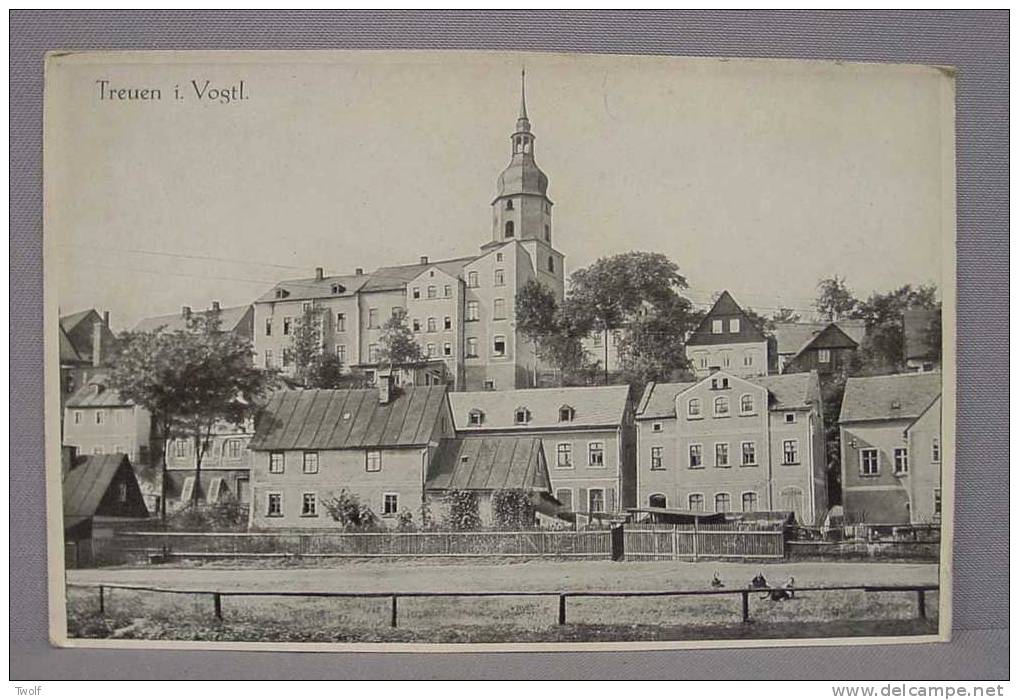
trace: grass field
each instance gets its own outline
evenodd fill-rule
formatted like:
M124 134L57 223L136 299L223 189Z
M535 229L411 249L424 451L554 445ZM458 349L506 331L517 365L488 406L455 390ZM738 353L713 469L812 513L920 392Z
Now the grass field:
M641 598L570 598L566 626L556 625L558 601L555 597L399 599L399 628L389 627L389 599L335 599L267 596L223 598L223 622L214 619L212 597L122 590L106 591L106 615L99 615L96 588L68 588L68 630L70 636L229 641L415 641L448 642L658 640L663 639L727 639L930 634L936 632L938 594L927 593L928 622L916 620L916 599L913 593L801 592L792 600L777 602L751 597L749 625L741 623L740 596ZM377 592L430 591L452 592L706 589L715 570L728 588L742 588L760 570L774 586L794 575L797 586L936 584L937 565L892 563L874 564L797 562L765 564L705 562L569 562L533 560L521 562L436 564L406 561L363 561L305 569L289 567L262 569L207 566L195 568L151 567L68 571L68 583L146 585L176 589Z

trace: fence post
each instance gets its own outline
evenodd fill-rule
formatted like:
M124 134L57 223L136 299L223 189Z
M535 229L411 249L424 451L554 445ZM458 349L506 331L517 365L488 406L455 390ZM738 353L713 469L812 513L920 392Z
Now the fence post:
M100 614L104 614L105 612L104 587L99 585L99 610Z
M693 533L692 537L693 543L693 561L697 561L699 553L699 534L697 526L698 520L695 515L693 526Z
M396 628L397 626L397 616L398 612L397 603L397 595L393 594L391 598L391 622L390 620L391 627Z
M745 590L741 591L742 607L742 623L749 623L749 591Z
M679 523L675 524L673 529L672 544L672 560L675 561L679 559Z
M559 594L558 624L563 626L566 622L566 594Z
M926 615L925 592L923 589L917 589L918 617L920 619L926 619Z
M214 600L214 613L217 620L222 620L221 594L217 592L213 594Z

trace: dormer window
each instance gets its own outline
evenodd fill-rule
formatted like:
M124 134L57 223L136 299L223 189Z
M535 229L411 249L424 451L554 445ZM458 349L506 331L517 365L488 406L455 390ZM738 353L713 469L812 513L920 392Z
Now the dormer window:
M575 410L571 406L565 405L559 408L559 422L570 422L574 420L575 414Z
M346 289L343 285L339 284L333 284L331 287L331 293L336 295L344 293Z
M524 407L518 407L514 413L514 419L516 424L526 424L530 419L530 413L528 409Z
M898 399L893 399L891 402L891 409L894 410L900 410L901 408L901 403Z
M484 421L484 414L481 410L477 409L472 409L468 415L468 425L473 426L481 426Z
M275 298L280 299L286 298L289 294L288 290L282 289L277 289L275 292Z

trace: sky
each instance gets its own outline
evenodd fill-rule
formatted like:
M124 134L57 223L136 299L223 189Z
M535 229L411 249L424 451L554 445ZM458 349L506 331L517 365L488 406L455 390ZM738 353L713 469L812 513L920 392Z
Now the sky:
M321 52L277 55L82 54L48 67L45 149L47 271L62 315L90 307L110 311L114 329L130 328L142 317L208 307L214 299L226 306L248 304L280 280L312 276L319 265L329 273L473 254L491 237L491 203L500 171L507 165L519 102L521 66L527 68L527 102L538 164L549 177L555 247L565 254L567 273L604 256L632 250L660 251L676 262L689 283L688 297L703 307L723 288L762 314L787 306L809 315L819 279L838 274L861 297L908 283L940 283L952 188L951 83L933 68L809 62L486 53ZM102 97L98 80L108 88L159 88L161 100L121 100ZM207 79L211 88L244 85L246 99L221 102L196 97Z

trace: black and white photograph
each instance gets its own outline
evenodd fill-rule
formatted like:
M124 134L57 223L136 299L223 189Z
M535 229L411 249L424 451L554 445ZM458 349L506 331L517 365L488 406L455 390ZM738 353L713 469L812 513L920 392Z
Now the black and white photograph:
M943 66L820 61L461 51L151 52L57 52L47 57L44 136L47 479L51 640L61 646L393 651L571 650L934 642L950 639L955 400L955 71Z

